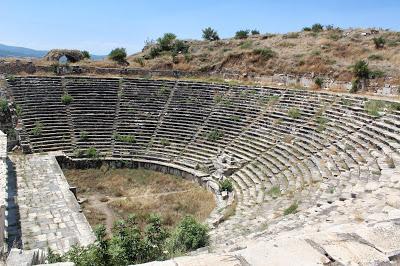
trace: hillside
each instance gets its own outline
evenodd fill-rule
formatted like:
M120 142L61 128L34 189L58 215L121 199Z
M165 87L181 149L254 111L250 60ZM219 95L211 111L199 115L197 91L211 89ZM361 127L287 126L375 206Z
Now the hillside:
M400 84L400 33L386 30L362 29L341 29L335 28L318 32L309 31L293 32L285 34L277 34L251 35L245 39L224 39L216 41L201 41L195 40L185 41L189 46L188 52L184 54L180 53L173 57L171 52L161 52L159 56L151 58L149 51L158 44L154 43L145 46L142 52L129 56L128 61L132 67L142 67L150 69L171 69L193 71L218 71L227 72L231 71L243 73L253 72L264 75L269 75L282 73L307 74L312 73L331 77L337 80L350 81L352 77L351 66L358 60L363 59L368 61L370 69L386 77L391 77L389 82L393 84ZM383 48L376 48L373 39L383 37L385 43Z
M43 51L31 49L23 47L12 46L1 44L0 45L0 57L24 57L39 58L44 56L47 52L48 51Z
M9 58L13 57L20 58L38 58L38 59L43 57L49 52L47 51L42 50L38 50L22 47L12 46L1 44L0 45L0 58L3 57ZM107 56L101 55L91 55L92 60L101 60L105 58Z

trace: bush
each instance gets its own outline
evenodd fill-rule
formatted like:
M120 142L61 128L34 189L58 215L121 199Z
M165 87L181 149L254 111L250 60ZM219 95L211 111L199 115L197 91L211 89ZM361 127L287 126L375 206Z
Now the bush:
M371 60L383 60L383 56L381 55L373 54L369 56L368 59Z
M81 131L80 134L80 140L84 141L88 140L89 136L88 138L88 133L85 131Z
M249 32L251 31L247 30L239 30L241 31L237 31L235 34L235 38L238 39L244 39L248 38Z
M353 73L356 78L363 79L368 79L370 74L370 71L368 67L368 63L367 62L363 60L358 60L353 66Z
M375 45L375 48L378 49L384 48L384 46L386 42L386 40L381 36L379 37L377 37L373 38L373 41Z
M258 35L261 33L256 29L255 29L251 31L251 34L254 35Z
M35 126L31 131L31 133L35 136L40 136L42 134L43 130L43 124L41 122L37 121L36 123L35 121Z
M17 117L21 117L22 115L22 107L20 105L16 104L15 107L15 112L17 116ZM1 99L0 101L0 107L1 105ZM1 106L0 108L2 109Z
M153 59L159 56L161 52L161 51L160 47L156 46L153 46L152 48L151 46L148 56L149 59Z
M85 50L83 50L82 52L81 50L84 59L90 59L91 57L89 52Z
M291 32L286 34L285 35L284 33L283 38L290 39L295 39L299 37L299 33L295 32Z
M90 148L86 150L85 155L90 158L98 158L100 154L97 150L96 148L92 147L90 147Z
M227 179L225 179L219 183L219 189L222 193L222 191L232 192L233 190L233 185L231 181L232 180L225 178Z
M173 49L173 45L175 40L177 36L175 34L171 33L166 33L163 35L164 36L157 39L157 42L159 46L162 51L170 51Z
M115 48L109 53L108 57L112 60L119 63L125 63L126 61L127 53L125 48Z
M75 246L65 254L61 256L49 250L47 258L48 263L53 263L67 261L73 262L78 266L116 266L138 264L156 260L165 260L183 252L191 251L198 248L206 246L209 242L208 227L197 222L193 217L189 216L185 217L175 229L172 234L163 226L162 221L158 215L150 215L144 228L139 226L135 215L129 215L127 219L118 221L114 224L111 237L107 237L105 227L101 225L95 228L96 242L86 247Z
M294 119L296 119L300 117L301 116L300 111L296 108L290 108L288 111L288 116Z
M184 251L188 251L195 250L202 247L206 246L209 242L209 238L208 233L209 230L207 226L200 223L196 221L194 217L190 216L186 216L180 223L177 228L176 237L176 243L180 243L180 244Z
M295 202L294 203L289 206L289 207L284 210L284 214L285 216L291 214L296 213L298 208L298 204L299 203Z
M322 88L323 83L323 79L320 77L318 77L314 79L314 81L315 85L319 88Z
M305 27L301 30L306 31L310 31L313 30L309 27Z
M184 53L188 53L189 47L190 46L183 41L181 40L176 40L173 44L173 49L172 47L173 53L173 54Z
M209 41L215 41L220 39L218 35L217 31L216 31L210 27L208 27L202 30L203 35L202 33L202 38Z
M136 141L135 136L131 135L125 135L115 134L114 139L121 142L130 143L135 143Z
M207 140L210 141L216 141L222 138L224 134L220 130L216 129L212 129L207 135Z
M386 73L380 70L372 70L374 71L370 71L369 76L369 78L373 79L377 78L381 78L384 77L385 74Z
M281 196L281 191L279 186L273 186L268 192L269 195L273 198L277 198L277 197Z
M317 23L316 23L312 25L311 30L316 33L319 32L323 31L323 26L321 24Z
M3 98L0 98L0 110L2 113L6 113L8 109L8 103L7 99Z
M163 137L160 141L161 145L165 147L165 146L169 146L170 145L170 141L168 139L164 138Z
M379 100L368 100L364 105L364 110L370 115L375 117L379 117L381 112L385 106L386 106L384 102Z
M65 94L61 97L61 101L64 105L68 105L69 104L73 101L73 97L70 95L66 93L67 94Z
M254 54L259 55L262 60L266 61L274 57L277 54L270 48L259 48L259 49L252 50Z

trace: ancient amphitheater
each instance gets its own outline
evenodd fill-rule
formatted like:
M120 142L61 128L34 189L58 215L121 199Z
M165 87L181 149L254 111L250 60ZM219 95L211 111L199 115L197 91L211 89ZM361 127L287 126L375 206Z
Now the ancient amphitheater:
M149 168L193 179L214 192L218 207L212 213L209 219L212 242L210 248L186 256L163 262L152 262L147 265L394 265L400 261L400 112L392 109L390 101L380 104L378 110L368 110L374 100L363 97L303 90L237 86L177 81L112 78L58 77L15 77L8 80L7 97L24 110L17 124L21 147L26 155L6 153L6 137L1 135L2 206L7 210L2 214L8 246L18 245L29 260L39 260L40 254L36 249L44 249L49 246L59 251L65 251L75 244L85 245L94 240L93 234L60 169L59 164L80 164L100 161L118 165ZM228 194L219 192L218 180L225 178L232 180L235 190ZM100 154L100 159L83 158L82 153L93 148ZM61 102L62 95L72 95L73 101L67 105ZM116 136L134 136L136 141L127 143ZM15 256L14 265L24 265L18 258L23 256ZM80 132L86 132L88 137L83 139ZM225 214L236 207L231 216Z

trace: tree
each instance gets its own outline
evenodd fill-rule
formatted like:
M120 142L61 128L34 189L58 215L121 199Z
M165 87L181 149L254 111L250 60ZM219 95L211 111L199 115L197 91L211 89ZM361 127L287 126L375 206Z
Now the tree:
M200 223L196 221L196 219L192 216L186 216L180 223L177 228L176 243L180 243L184 251L189 251L198 249L207 245L209 241L208 230L209 230L207 226Z
M316 23L312 25L311 30L314 32L318 32L323 31L323 27L320 23Z
M261 33L256 29L255 29L251 31L251 34L254 35L258 35Z
M350 92L354 93L358 91L360 89L364 89L368 84L368 80L370 76L370 72L367 61L362 60L358 60L353 66L353 74L355 78L352 82L352 87L350 91Z
M218 35L217 31L216 31L210 27L208 27L202 30L203 33L202 38L209 41L215 41L220 39Z
M85 50L83 50L82 53L84 59L90 59L91 57L89 52Z
M250 31L248 30L240 30L235 33L235 38L238 39L244 39L248 38L248 35Z
M166 33L163 35L164 36L157 39L157 42L160 47L162 51L170 51L173 49L173 45L175 40L177 36L175 34L171 33Z
M115 48L110 52L108 57L112 60L121 64L126 63L126 59L127 55L126 50L125 48Z

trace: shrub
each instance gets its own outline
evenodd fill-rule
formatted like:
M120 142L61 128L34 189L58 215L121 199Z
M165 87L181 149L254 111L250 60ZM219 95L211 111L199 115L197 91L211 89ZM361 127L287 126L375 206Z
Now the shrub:
M370 60L383 60L383 56L381 55L374 54L372 55L371 55L367 58Z
M360 79L358 78L356 78L352 80L351 84L351 88L349 92L352 93L356 93L359 89L361 85Z
M329 30L334 30L334 26L332 25L326 25L325 28L326 30L331 31Z
M36 123L35 121L35 126L31 131L31 133L35 136L40 136L42 134L43 130L43 124L41 122L37 121Z
M150 59L153 59L159 56L161 52L161 51L160 47L156 46L152 46L154 47L151 47L149 52L147 56L149 60Z
M325 117L321 116L317 116L315 120L318 125L317 130L319 132L321 132L325 130L326 124L328 121L329 120Z
M269 195L273 198L277 198L277 197L281 196L281 191L279 186L273 186L268 192Z
M284 214L285 216L291 214L296 213L298 208L298 204L299 203L295 202L293 203L289 206L289 207L284 210Z
M311 31L312 30L311 27L305 27L301 30L306 31Z
M21 117L22 113L22 107L20 105L16 104L15 107L15 112L17 116L17 117ZM1 107L1 102L0 105Z
M219 185L219 189L222 193L222 191L232 192L233 190L233 185L231 181L231 180L226 178L222 181L220 181Z
M97 150L96 148L92 147L91 147L87 149L85 153L86 156L90 158L98 158L100 154Z
M319 32L323 31L323 27L320 23L316 23L312 25L311 30L314 32Z
M292 107L294 108L290 108L288 111L288 116L294 119L296 119L300 117L301 116L300 111L296 108Z
M259 35L260 33L257 29L253 29L251 32L252 35Z
M89 52L85 50L83 50L82 52L81 50L84 59L90 59L91 57Z
M295 32L291 32L291 33L284 34L283 37L283 38L294 39L298 38L299 37L299 33Z
M0 109L2 113L6 113L8 109L8 103L7 99L3 98L0 98Z
M134 62L138 63L141 67L144 67L145 64L144 59L143 57L135 57L134 60Z
M222 138L224 134L223 133L223 132L217 129L212 129L207 135L207 140L212 141L217 141Z
M368 67L368 63L367 62L363 60L358 60L353 66L353 73L356 78L363 79L368 79L370 74L370 71Z
M125 63L126 61L127 53L125 48L115 48L109 53L108 57L112 60L119 63Z
M65 94L61 97L61 101L64 105L68 105L69 104L73 101L73 97L70 95L66 93L67 94Z
M381 36L379 37L377 37L373 38L373 41L375 45L375 48L378 49L384 48L385 42L386 44L386 39L385 39Z
M173 45L172 51L173 49L173 54L184 53L188 53L189 47L190 46L183 41L181 40L176 40Z
M175 34L171 33L166 33L163 35L164 36L157 39L157 42L159 46L162 51L170 51L173 49L173 45L175 40L177 36Z
M215 41L220 39L218 35L217 31L216 31L210 27L208 27L202 30L203 35L202 33L202 38L209 41Z
M315 85L319 88L322 88L323 83L323 79L320 77L318 77L314 79L314 81Z
M400 111L400 103L396 102L392 102L390 105L390 109L396 111Z
M251 40L246 40L248 41L245 41L240 44L240 48L243 49L247 49L251 48L251 47L253 43Z
M376 117L380 116L380 111L386 106L384 102L379 100L368 100L364 105L364 110L370 115Z
M125 135L115 134L114 138L116 138L114 139L121 142L130 143L135 143L136 141L135 136L131 135Z
M262 60L266 61L274 57L277 54L270 48L259 48L259 49L252 50L254 54L259 55Z
M386 73L380 70L372 70L374 71L370 71L369 76L369 78L373 79L377 78L381 78L384 77L385 74Z
M195 218L191 216L186 216L180 223L177 228L176 237L176 243L180 243L180 244L184 251L188 251L195 250L202 247L206 246L209 242L209 238L208 233L209 230L207 226L197 222Z
M235 33L235 38L238 39L244 39L248 38L249 32L251 31L247 30L240 30Z
M84 141L88 140L89 136L88 138L88 133L85 131L81 131L80 134L80 140Z
M165 146L169 146L170 145L170 141L168 139L164 138L163 137L160 141L161 145L165 147Z

